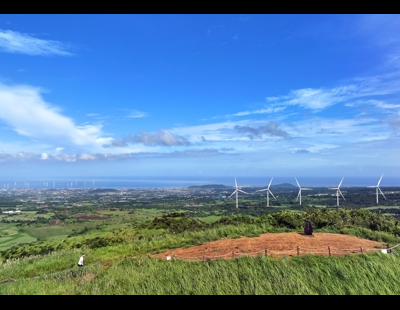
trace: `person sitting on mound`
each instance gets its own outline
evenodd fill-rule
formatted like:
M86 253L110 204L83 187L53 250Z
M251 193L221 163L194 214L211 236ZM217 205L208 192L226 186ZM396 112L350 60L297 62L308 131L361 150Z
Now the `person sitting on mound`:
M307 236L313 236L313 230L314 230L313 226L309 220L306 220L306 222L304 230L304 234Z

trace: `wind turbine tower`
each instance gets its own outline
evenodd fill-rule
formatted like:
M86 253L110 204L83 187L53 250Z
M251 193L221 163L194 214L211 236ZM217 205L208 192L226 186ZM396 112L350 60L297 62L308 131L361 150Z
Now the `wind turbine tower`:
M313 190L310 188L302 188L299 183L296 177L295 179L297 184L299 188L299 192L297 197L296 200L296 201L299 200L299 203L301 206L302 202L302 190Z
M235 190L231 195L229 198L230 198L234 195L236 195L236 208L238 208L238 193L241 192L245 194L249 194L245 192L240 189L240 187L238 187L237 182L235 177Z
M383 193L380 188L380 184L382 180L383 176L383 173L382 175L377 185L378 186L370 186L367 188L375 188L376 190L376 202L378 206L379 202L379 193L383 194L382 195L385 199L385 200L387 199Z
M267 191L267 207L271 206L269 204L269 194L271 194L275 200L277 200L275 196L273 194L270 189L271 183L272 185L273 178L272 178L267 188L268 189L257 190L257 192L260 192Z
M331 190L336 190L337 201L337 205L339 208L339 197L340 199L339 195L343 197L342 198L346 201L346 200L341 191L340 192L340 187L344 179L344 177L343 177L337 188L328 188Z

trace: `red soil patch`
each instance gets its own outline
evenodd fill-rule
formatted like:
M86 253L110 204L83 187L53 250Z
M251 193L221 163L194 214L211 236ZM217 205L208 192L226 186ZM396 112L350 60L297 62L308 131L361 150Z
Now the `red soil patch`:
M97 216L77 216L74 218L78 219L87 220L108 220L108 218Z
M275 234L264 234L259 237L252 238L244 237L237 239L226 239L207 243L203 245L189 248L181 248L173 250L169 250L163 253L155 255L155 257L165 259L166 255L181 259L210 259L223 258L228 259L234 257L246 255L255 256L265 253L265 249L268 249L267 256L292 256L308 254L329 255L328 246L332 256L338 256L347 254L376 251L386 248L385 244L355 237L347 235L323 233L315 233L313 237L307 236L301 233L279 233ZM234 256L231 252L235 252Z

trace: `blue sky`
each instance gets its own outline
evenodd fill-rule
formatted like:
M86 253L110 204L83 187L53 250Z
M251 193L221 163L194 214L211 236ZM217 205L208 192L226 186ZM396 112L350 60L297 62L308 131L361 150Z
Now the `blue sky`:
M324 176L379 177L382 173L395 179L400 172L400 15L16 15L0 14L0 170L3 179L30 178L104 176L122 177L193 176L295 176L313 177Z

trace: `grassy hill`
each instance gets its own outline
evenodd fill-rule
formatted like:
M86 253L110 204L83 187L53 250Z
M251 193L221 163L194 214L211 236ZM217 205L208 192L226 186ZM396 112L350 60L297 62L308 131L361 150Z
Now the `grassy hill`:
M314 209L302 214L290 212L282 212L259 218L240 217L229 217L212 224L203 223L180 214L165 215L146 224L142 224L92 237L83 235L61 240L27 244L1 252L0 280L12 278L17 282L0 285L0 294L151 294L194 294L198 295L219 294L324 294L400 294L399 257L393 254L385 255L380 253L339 257L326 257L311 255L288 258L273 258L262 256L256 258L242 257L232 260L220 260L205 262L167 261L150 258L151 254L160 253L164 250L203 244L207 242L226 238L251 237L270 232L301 231L305 220L310 218L318 231L349 234L394 245L400 242L400 229L396 220L383 217L365 210L339 210ZM76 265L82 251L86 254L85 267L80 269Z

